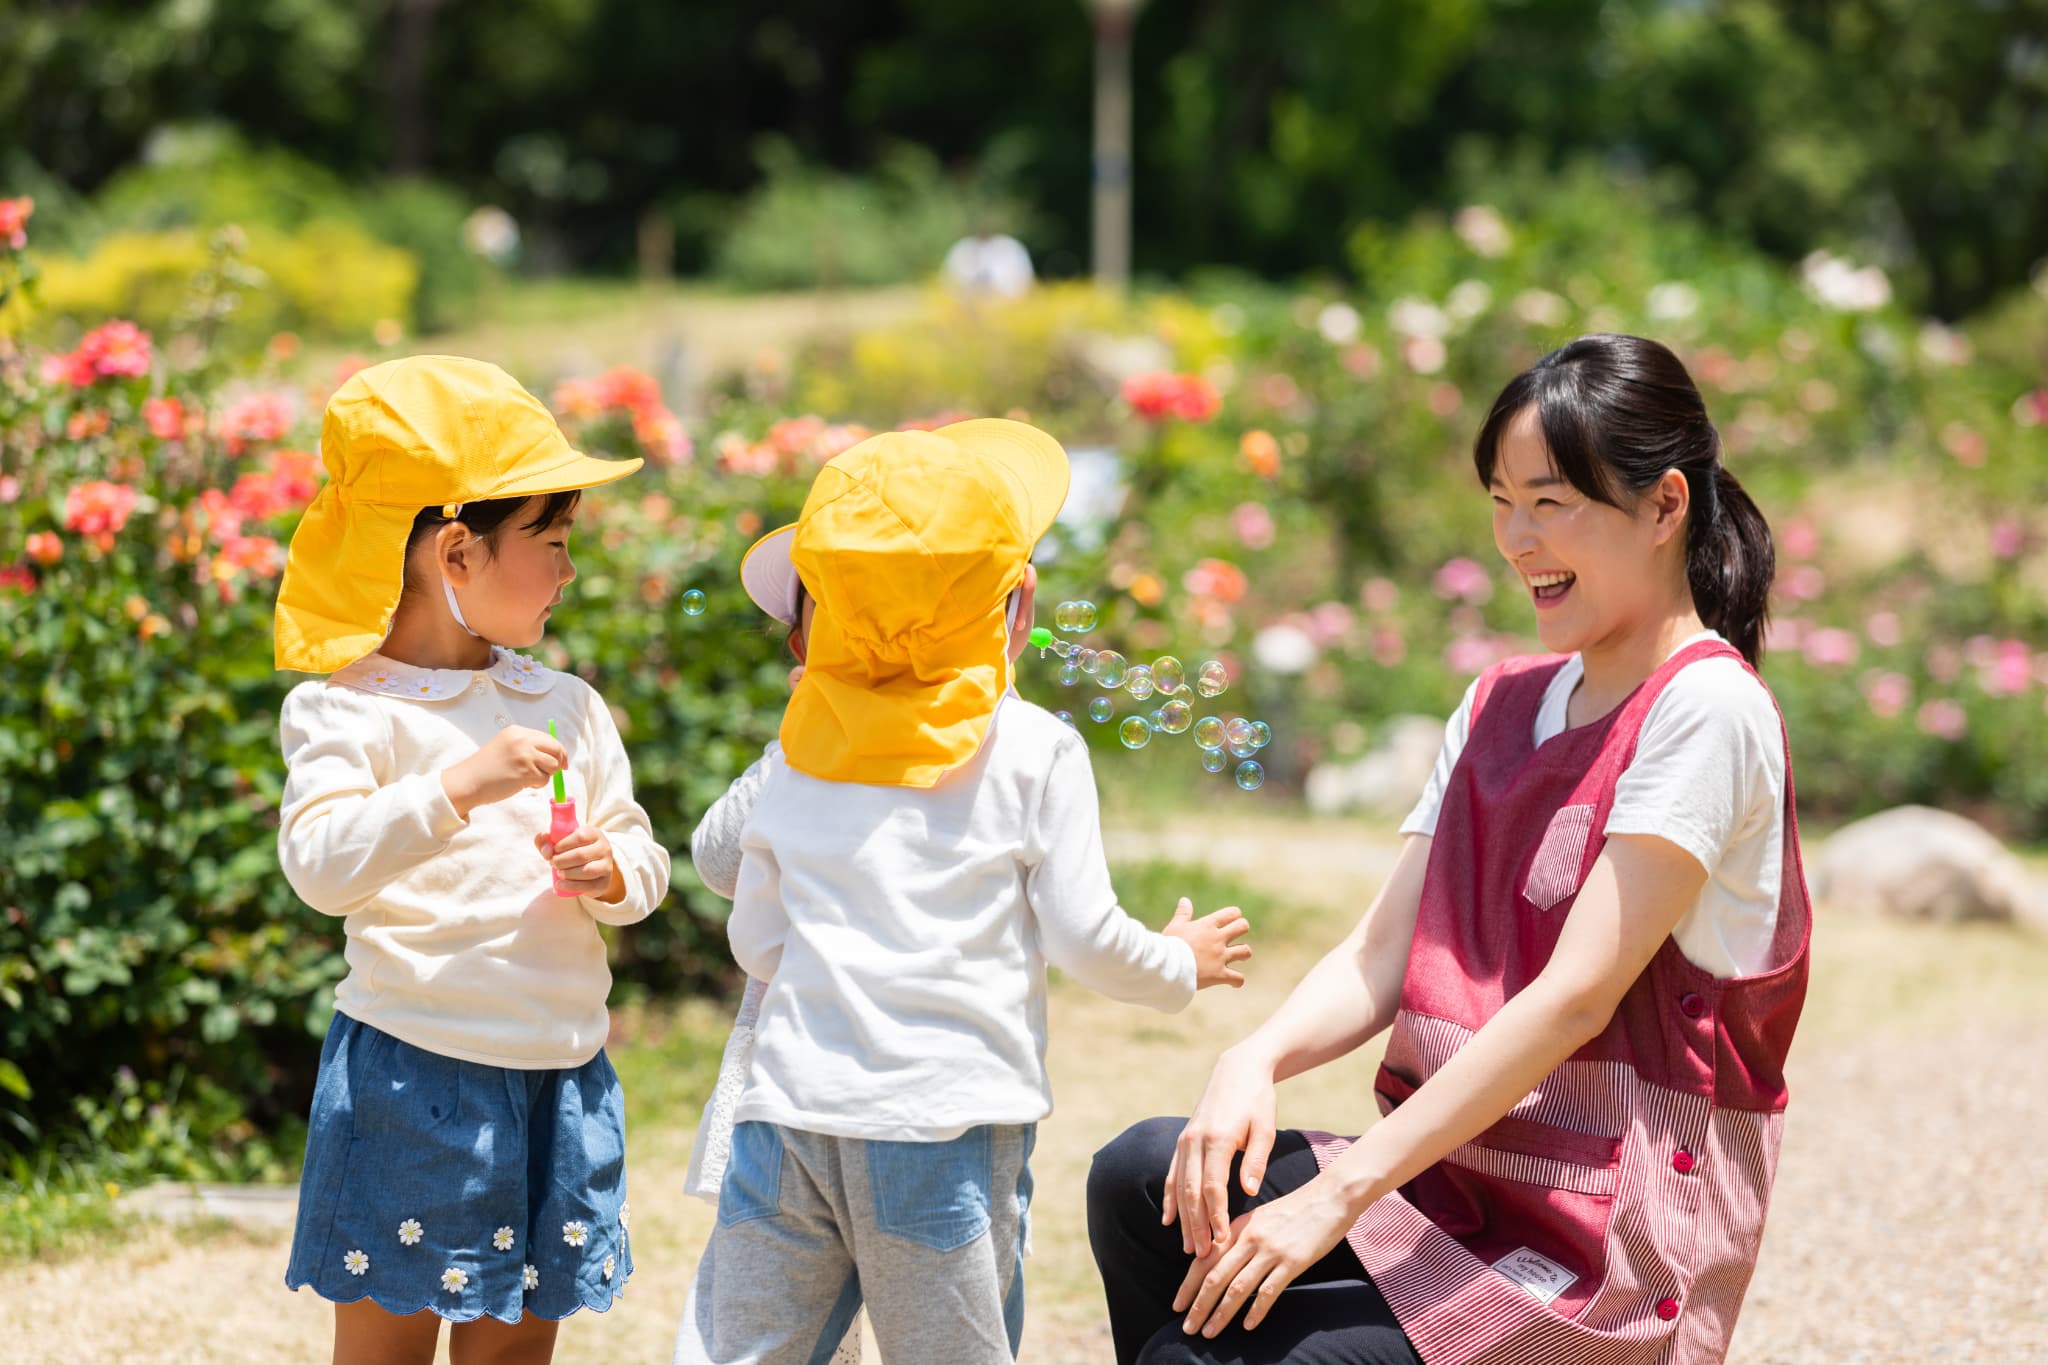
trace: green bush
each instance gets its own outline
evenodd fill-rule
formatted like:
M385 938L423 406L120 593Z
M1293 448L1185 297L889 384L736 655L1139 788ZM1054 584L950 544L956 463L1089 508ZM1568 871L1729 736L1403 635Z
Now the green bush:
M39 238L66 246L65 254L45 257L44 308L88 326L107 315L126 316L155 328L169 327L184 279L200 266L207 234L234 225L249 237L248 264L267 278L226 323L229 334L254 343L281 329L357 342L388 319L413 332L446 328L470 320L488 268L462 241L468 205L459 193L430 181L406 178L353 186L313 161L282 150L251 147L226 127L200 125L165 128L155 136L144 159L113 177L90 202L62 202L39 225Z
M935 275L949 247L987 217L1015 224L1023 215L1015 205L993 201L987 193L949 179L931 152L902 144L890 149L870 176L844 175L805 165L788 142L768 137L757 151L764 182L739 205L713 257L716 278L749 289L843 288L901 283Z

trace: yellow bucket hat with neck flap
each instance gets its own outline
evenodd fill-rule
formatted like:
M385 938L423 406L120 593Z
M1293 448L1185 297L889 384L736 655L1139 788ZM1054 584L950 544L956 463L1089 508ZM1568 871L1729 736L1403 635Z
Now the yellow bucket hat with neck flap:
M278 669L329 674L376 650L386 636L403 588L405 549L416 515L424 508L583 489L615 481L641 468L642 459L600 460L574 450L545 406L496 365L458 356L414 356L373 365L350 377L328 401L319 445L327 478L293 534L276 608L273 645Z
M1008 598L1021 586L1034 547L1052 526L1068 493L1071 470L1059 442L1023 422L978 418L929 431L890 432L871 437L838 456L819 472L796 523L769 533L750 549L742 565L742 582L757 605L777 619L796 625L798 585L818 604L805 649L805 672L788 705L779 735L787 762L800 771L828 780L928 789L979 752L1010 679Z

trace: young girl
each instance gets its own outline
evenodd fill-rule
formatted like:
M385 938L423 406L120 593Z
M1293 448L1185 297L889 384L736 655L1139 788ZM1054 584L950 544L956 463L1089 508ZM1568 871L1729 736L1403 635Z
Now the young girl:
M287 1282L336 1302L335 1361L431 1361L444 1317L454 1360L546 1361L560 1320L583 1306L605 1310L630 1276L619 1082L603 1052L610 978L599 926L641 920L665 897L670 866L633 794L626 756L606 705L585 683L510 652L536 643L574 573L567 546L581 490L629 475L641 461L596 461L571 449L545 408L493 365L451 357L416 357L367 368L347 381L328 405L320 444L329 479L294 534L275 621L278 667L331 676L295 687L284 704L280 734L288 770L280 832L280 862L295 891L318 912L345 917L348 965L320 1063ZM554 842L545 787L559 772L582 823Z
M1476 443L1477 476L1493 501L1495 544L1526 587L1549 657L1515 660L1482 674L1459 708L1388 883L1357 926L1261 1028L1221 1056L1192 1118L1137 1124L1096 1156L1088 1214L1119 1361L1499 1365L1546 1360L1679 1365L1723 1359L1759 1245L1786 1100L1783 1066L1805 991L1809 922L1786 739L1772 697L1757 676L1774 554L1765 521L1725 467L1701 396L1672 352L1642 338L1599 335L1574 340L1511 382L1496 401ZM1357 1140L1274 1130L1274 1084L1343 1056L1390 1029L1374 1088L1385 1118Z
M752 600L788 626L803 666L776 743L709 815L692 846L708 884L735 896L728 932L738 965L764 985L719 1192L717 1221L680 1328L677 1362L803 1363L831 1357L863 1303L882 1356L891 1361L986 1365L1011 1360L1020 1341L1034 1126L1052 1107L1045 1067L1047 964L1110 996L1171 1011L1204 986L1239 983L1245 922L1233 907L1196 920L1185 900L1165 933L1150 932L1120 909L1108 878L1086 745L1069 727L1011 692L1011 670L1029 635L1036 578L1027 558L1058 512L1068 485L1066 455L1050 437L1018 422L979 419L927 432L885 433L841 455L819 474L799 519L750 550L741 575Z

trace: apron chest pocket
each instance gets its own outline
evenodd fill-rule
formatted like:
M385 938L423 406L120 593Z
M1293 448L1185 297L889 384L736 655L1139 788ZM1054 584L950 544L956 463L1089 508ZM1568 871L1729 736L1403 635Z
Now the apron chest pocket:
M1561 807L1550 821L1531 865L1523 890L1524 897L1537 909L1548 910L1577 892L1581 884L1584 854L1591 835L1595 808L1592 804L1575 804Z

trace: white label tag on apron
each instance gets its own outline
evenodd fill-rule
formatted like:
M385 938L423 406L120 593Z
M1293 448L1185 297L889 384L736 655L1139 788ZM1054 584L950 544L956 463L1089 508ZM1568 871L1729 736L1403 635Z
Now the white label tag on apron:
M1527 1247L1520 1247L1495 1262L1495 1269L1547 1306L1579 1277L1559 1263Z

